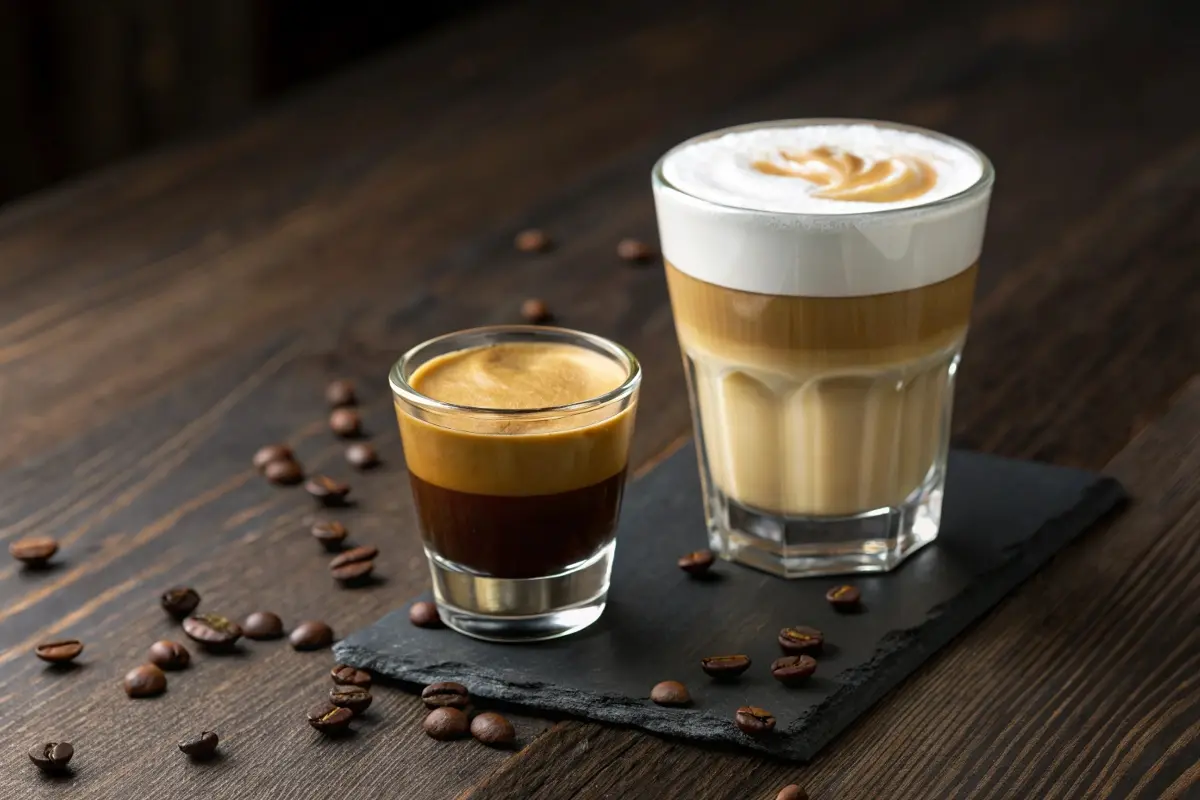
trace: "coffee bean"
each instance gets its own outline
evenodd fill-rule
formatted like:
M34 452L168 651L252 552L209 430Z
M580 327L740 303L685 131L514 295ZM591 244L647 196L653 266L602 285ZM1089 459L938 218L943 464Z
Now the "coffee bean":
M215 755L219 740L218 734L211 731L204 731L200 734L181 741L178 744L180 751L197 761L205 761L210 759Z
M799 655L797 656L786 656L775 660L771 666L771 672L773 677L785 685L790 686L797 685L806 681L815 671L817 667L817 661L809 655Z
M809 800L809 796L803 788L796 784L792 784L782 788L776 796L776 800Z
M338 555L331 560L328 566L332 569L352 563L373 560L378 554L378 548L370 545L364 545L347 550Z
M470 732L475 739L484 744L495 747L508 747L515 741L516 733L512 723L498 713L492 712L483 712L474 717L470 724Z
M733 655L706 657L701 660L701 666L705 673L718 680L729 680L737 678L751 666L751 660L747 655Z
M330 702L334 705L348 709L355 715L361 714L370 706L373 698L370 692L366 688L355 686L335 686L330 691Z
M329 703L325 703L320 706L308 712L307 717L310 725L315 729L326 735L336 735L346 732L354 715L348 708L339 707Z
M745 706L738 709L735 716L735 724L743 732L749 735L756 736L767 734L774 729L776 722L775 718L770 712L758 707Z
M167 688L167 680L165 674L159 667L149 663L140 665L126 673L124 680L124 688L127 695L132 698L142 698L156 696L162 693Z
M679 568L691 575L700 575L708 572L715 560L714 554L709 550L700 550L688 554L679 558L677 563Z
M255 640L270 640L280 638L284 632L283 622L279 616L271 612L260 611L252 613L246 617L241 626L245 637Z
M639 240L631 238L627 238L620 241L617 246L617 253L618 257L625 261L633 263L649 261L655 254L655 250L649 245Z
M441 619L435 603L428 601L417 601L410 608L409 618L412 624L418 627L429 628L443 628L444 624Z
M372 677L370 673L347 665L337 665L331 669L331 677L334 683L338 685L342 685L355 686L369 689L372 684Z
M243 634L241 627L225 617L215 614L200 614L186 618L182 624L183 630L188 637L201 644L216 650L232 648Z
M148 660L153 664L164 670L178 670L186 668L190 663L190 653L182 644L169 640L160 640L151 645L148 652Z
M324 506L333 507L342 505L350 491L350 486L324 475L319 475L311 478L305 483L305 490L315 499Z
M691 703L690 694L685 685L677 681L663 681L653 687L650 698L655 704L666 706L685 706Z
M469 692L465 686L456 682L438 682L424 687L421 697L426 707L432 709L450 707L460 709L466 709L470 703Z
M428 714L423 724L424 731L432 738L443 741L459 738L467 733L469 726L468 718L464 712L456 708L448 707L435 708Z
M73 746L66 742L49 742L36 745L28 751L28 755L33 764L40 770L47 773L56 773L64 771L74 754Z
M543 252L552 247L552 241L548 234L539 229L528 229L517 234L514 240L514 245L519 251L528 253Z
M348 532L346 528L342 523L334 521L319 521L312 526L311 533L328 551L335 552L340 549L343 541L347 538Z
M280 460L268 463L264 469L264 475L271 482L280 485L294 485L302 481L304 477L304 471L300 464L293 460Z
M852 585L840 585L827 590L826 599L837 611L853 611L860 608L861 594L859 589Z
M9 544L9 553L13 558L22 562L30 568L40 568L45 567L48 561L58 551L58 544L53 538L41 536L36 536L17 540Z
M304 651L322 649L330 646L334 638L334 633L331 627L322 621L308 620L300 623L294 628L289 637L289 641L294 649Z
M345 452L345 458L351 465L359 469L364 470L377 466L379 463L379 458L375 449L370 443L364 442L357 442L348 446Z
M255 454L253 458L253 465L259 472L263 472L270 463L277 461L290 461L294 460L293 451L288 446L281 444L273 444L261 447Z
M352 408L337 408L331 412L329 419L329 427L338 437L351 437L358 436L361 431L361 419L359 413Z
M550 320L551 314L548 307L544 301L536 298L529 298L522 303L521 310L521 316L526 322L534 324L545 322Z
M359 561L330 569L331 576L339 582L347 586L355 586L365 584L373 572L374 561Z
M83 650L84 646L79 640L69 639L38 644L35 648L35 653L40 659L49 663L60 664L69 662L76 658Z
M177 619L182 619L191 614L198 606L201 600L200 596L195 590L188 587L173 587L162 594L160 602L166 612Z
M785 654L792 655L808 654L817 656L823 648L823 634L817 629L805 626L796 626L782 629L778 637L778 643Z
M327 386L325 392L325 397L326 401L331 407L350 406L356 404L355 388L352 381L344 379L331 381Z

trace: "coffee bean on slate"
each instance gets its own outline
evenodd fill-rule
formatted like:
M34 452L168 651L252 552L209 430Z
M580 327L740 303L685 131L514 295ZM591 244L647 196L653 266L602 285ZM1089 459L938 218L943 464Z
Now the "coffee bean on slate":
M856 610L860 607L861 593L859 589L852 585L840 585L827 590L826 599L837 611L851 611Z
M58 550L58 544L52 537L36 536L17 540L9 544L9 553L15 559L22 562L30 568L40 568L45 566L49 560Z
M374 446L366 442L356 442L351 444L346 448L345 455L346 460L353 466L359 469L364 470L377 466L379 463L379 458Z
M47 773L57 773L65 770L74 753L73 746L66 742L49 742L33 746L28 752L29 758L38 769Z
M190 653L182 644L169 640L160 640L151 645L148 652L148 660L153 664L164 670L178 670L186 668L190 663Z
M243 634L241 627L236 623L222 616L215 614L200 614L186 618L182 624L183 630L188 637L201 644L213 649L220 649L231 648Z
M514 240L514 245L519 251L529 253L543 252L551 248L552 241L549 235L545 232L539 229L527 229L517 234Z
M279 616L271 612L260 611L252 613L246 617L241 626L244 635L248 638L255 640L268 640L280 638L284 632L283 622Z
M534 324L545 322L550 320L551 314L548 307L544 301L536 298L529 298L522 303L521 310L521 316L526 322Z
M198 606L201 600L200 596L194 589L187 587L174 587L164 592L161 597L161 604L166 612L177 619L182 619L191 614Z
M338 685L356 686L363 688L369 688L372 684L372 677L370 673L347 665L340 664L333 667L331 671L331 677L334 683Z
M347 730L354 713L347 708L336 706L330 703L324 703L308 712L307 717L310 725L315 729L326 735L334 735L342 733Z
M350 406L356 404L355 388L352 381L344 379L331 381L327 386L325 392L325 398L327 403L332 407Z
M349 533L342 523L335 521L318 521L311 527L311 534L330 552L338 551Z
M514 727L506 718L496 712L484 712L475 716L470 723L470 732L475 739L484 744L495 747L508 747L515 741L516 735Z
M294 460L293 452L290 447L282 444L274 444L261 447L254 455L253 460L254 467L260 472L264 471L267 466L272 462L279 461L289 461Z
M792 784L782 788L776 796L776 800L809 800L809 796L803 788L796 784Z
M301 622L294 628L289 637L289 641L294 649L304 651L322 649L330 646L334 638L334 633L331 627L322 621L308 620Z
M76 658L84 649L83 643L78 640L69 639L42 643L35 646L35 653L40 659L49 663L60 664L69 662Z
M330 701L333 705L348 709L355 715L361 714L370 706L373 698L370 692L366 688L355 686L335 686L330 691Z
M795 626L782 629L778 637L778 643L785 654L792 655L799 655L803 654L818 655L823 647L823 634L817 629L805 626Z
M334 557L329 564L330 569L334 569L338 567L357 562L368 561L373 560L378 554L378 548L374 546L364 545L347 550Z
M775 718L770 712L758 707L745 706L738 709L735 716L735 724L740 730L749 735L756 736L767 734L774 729L776 722Z
M333 507L342 505L351 488L346 484L324 475L319 475L311 478L305 483L305 491L324 506Z
M733 655L706 657L701 660L701 667L706 674L718 680L728 680L736 678L746 671L751 665L751 659L745 655Z
M685 685L677 681L663 681L653 687L650 698L655 704L666 706L685 706L691 703L690 694Z
M456 682L438 682L424 687L421 697L426 707L431 709L449 707L460 709L466 709L470 703L469 692L465 686Z
M808 655L798 655L796 656L785 656L774 661L771 666L771 674L775 679L788 686L797 685L804 682L816 671L817 663L815 659Z
M449 707L443 707L432 710L424 721L423 727L428 736L443 741L459 738L466 734L470 725L465 713L457 708Z
M140 665L126 673L123 684L126 694L132 698L141 698L157 696L167 688L167 680L163 671L153 664L148 663Z
M361 418L358 412L352 408L337 408L332 411L329 418L330 429L337 435L341 437L353 437L359 435L361 431Z
M631 238L621 239L617 246L617 256L626 262L635 263L649 261L655 254L655 250L645 242Z
M180 741L178 745L180 751L197 761L205 761L210 759L215 755L219 740L218 734L211 731L204 731L199 734Z
M714 554L709 550L700 550L685 555L679 558L677 563L679 568L691 575L699 575L708 572L715 560Z
M264 475L271 482L280 485L294 485L302 481L304 477L304 472L302 466L294 460L280 460L268 463L264 469Z
M441 619L435 603L428 601L418 601L411 606L409 615L410 621L414 626L425 628L443 628L444 624Z

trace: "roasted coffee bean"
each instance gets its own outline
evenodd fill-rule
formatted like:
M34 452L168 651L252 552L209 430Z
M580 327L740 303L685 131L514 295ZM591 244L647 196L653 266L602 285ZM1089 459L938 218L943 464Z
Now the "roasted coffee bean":
M666 706L685 706L691 703L690 694L685 685L677 681L663 681L653 687L650 698L655 704Z
M412 624L418 627L429 628L443 628L444 624L441 619L435 603L428 601L417 601L410 608L409 618Z
M330 691L330 702L334 705L348 709L355 715L361 714L370 706L373 698L371 694L367 689L356 686L335 686Z
M79 640L69 639L38 644L35 648L35 653L40 659L49 663L60 664L69 662L76 658L84 649L84 645Z
M270 640L280 638L284 632L283 622L279 616L271 612L260 611L252 613L246 617L241 626L244 635L248 638L256 640Z
M65 770L74 753L73 746L66 742L49 742L36 745L28 751L28 755L33 764L40 770L47 773L57 773Z
M708 572L715 560L714 554L709 550L700 550L688 554L679 558L677 563L679 568L691 575L699 575Z
M776 796L776 800L809 800L809 796L803 788L796 784L792 784L782 788Z
M325 397L326 401L331 407L350 406L356 404L355 388L352 381L344 379L340 379L330 382L327 386L325 392Z
M330 561L329 566L332 569L352 563L373 560L378 554L378 548L374 546L364 545L347 550L339 554Z
M294 485L302 481L304 477L304 472L302 466L294 460L280 460L268 463L264 469L264 475L271 482L280 485Z
M718 680L728 680L737 678L751 666L751 660L747 655L733 655L706 657L701 660L701 666L705 673Z
M161 604L166 612L177 619L182 619L193 613L201 601L199 594L193 589L186 587L174 587L164 592L161 597Z
M635 263L649 261L655 254L654 248L642 241L631 238L627 238L620 241L617 246L617 253L618 257L627 262Z
M345 455L346 460L353 466L361 470L369 469L378 465L379 461L378 455L374 447L370 443L364 442L357 442L351 444L346 448Z
M289 637L289 641L294 649L304 651L322 649L330 646L334 638L334 632L329 625L321 621L307 620L300 623L294 628Z
M460 709L466 709L470 703L469 692L465 686L456 682L438 682L424 687L421 697L426 707L431 709L449 707Z
M551 314L548 307L544 301L536 298L529 298L522 303L521 310L521 315L524 320L529 323L534 324L545 322L550 320Z
M41 536L36 536L17 540L9 544L9 553L13 558L22 562L30 568L40 568L45 566L49 560L58 550L58 544L53 538Z
M432 738L443 741L459 738L467 733L469 726L468 718L464 712L456 708L448 707L435 708L428 714L423 724L424 731Z
M334 521L319 521L312 526L311 533L328 551L333 552L340 550L342 544L347 537L348 531L342 523Z
M288 446L281 444L273 444L261 447L255 454L253 458L253 465L260 472L264 471L269 464L276 461L290 461L294 460L293 451Z
M126 694L132 698L140 698L156 696L162 693L167 688L167 680L163 671L153 664L148 663L140 665L126 673L123 683Z
M334 735L346 732L354 715L351 710L328 703L324 704L308 712L307 717L310 725L315 729L326 735Z
M805 626L795 626L782 629L778 637L778 643L785 654L792 655L799 655L803 654L816 655L821 652L823 645L823 634L817 629Z
M513 724L500 714L493 712L484 712L475 716L470 723L470 732L475 739L484 744L495 747L509 747L515 740L516 734Z
M236 623L222 616L215 614L200 614L186 618L182 624L183 630L188 637L201 644L213 649L221 649L233 647L243 634L241 627Z
M169 640L160 640L151 645L148 652L148 660L153 664L164 670L178 670L186 668L190 663L190 653L182 644Z
M745 706L738 709L735 716L735 724L743 732L749 735L756 736L767 734L774 729L776 722L775 718L770 712L758 707Z
M817 661L809 655L799 655L797 656L785 656L774 661L771 666L771 672L773 677L785 685L790 686L797 685L806 681L815 671L817 667Z
M337 408L332 411L329 418L329 427L338 437L351 437L358 436L361 432L361 418L358 412L352 408Z
M861 599L861 591L853 585L840 585L827 590L826 599L837 611L854 611L860 607Z
M197 761L205 761L210 759L215 755L219 740L218 734L211 731L204 731L200 734L181 741L178 744L180 751Z
M354 586L366 583L374 570L374 561L359 561L337 567L330 570L331 576L339 582L348 586Z
M346 484L324 475L319 475L311 478L305 483L305 491L324 506L333 507L342 505L351 488Z
M331 673L331 677L334 683L338 685L356 686L369 689L372 684L372 677L370 673L347 665L339 665L332 668Z
M528 253L543 252L551 248L552 244L552 240L547 233L539 229L528 229L517 234L514 240L515 247L520 251Z

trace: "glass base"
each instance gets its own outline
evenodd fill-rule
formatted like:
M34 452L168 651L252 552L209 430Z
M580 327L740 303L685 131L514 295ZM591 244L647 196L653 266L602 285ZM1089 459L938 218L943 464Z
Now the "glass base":
M586 561L557 574L540 578L506 579L483 576L473 573L426 550L433 580L433 592L442 619L450 628L474 638L499 642L534 642L561 637L585 628L597 620L604 611L609 587L615 543L611 542Z

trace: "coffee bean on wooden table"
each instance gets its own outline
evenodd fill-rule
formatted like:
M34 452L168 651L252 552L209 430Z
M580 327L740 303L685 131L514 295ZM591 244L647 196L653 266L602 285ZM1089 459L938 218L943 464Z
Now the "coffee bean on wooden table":
M157 696L167 688L167 680L163 671L153 664L148 663L140 665L126 673L123 683L126 694L132 698L141 698Z
M677 681L663 681L653 687L650 698L655 704L666 706L685 706L691 703L690 694L685 685Z
M272 612L260 611L252 613L246 617L241 626L244 635L248 638L255 640L270 640L280 638L284 633L284 626L280 617Z
M338 567L353 563L373 560L378 554L378 548L370 545L363 545L345 551L334 557L329 564L330 569L334 569Z
M367 442L356 442L351 444L346 448L345 455L346 460L353 466L359 469L369 469L378 465L379 461L378 455L373 445Z
M706 674L718 680L728 680L736 678L746 671L751 665L751 659L745 655L740 654L736 655L714 656L701 659L701 667Z
M270 463L277 461L290 461L294 460L294 454L290 447L282 444L272 444L261 447L254 455L252 462L254 467L260 472L263 472Z
M373 571L374 561L358 561L330 569L331 577L347 586L357 586L366 583Z
M347 665L339 665L333 667L331 671L331 677L334 683L338 685L356 686L363 688L369 688L372 684L372 677L370 673Z
M341 547L348 534L346 527L342 523L335 521L318 521L311 527L311 533L329 552L337 552Z
M329 418L329 427L338 437L351 437L358 436L361 432L361 418L358 412L352 408L337 408L332 411Z
M776 722L775 718L770 712L758 707L744 706L737 710L735 717L735 724L740 730L749 735L756 736L767 734L774 729Z
M861 599L861 591L853 585L839 585L828 590L826 594L826 600L832 605L835 610L844 611L852 611L860 609Z
M325 397L326 401L331 407L350 406L356 404L355 388L352 381L345 379L331 381L327 386L325 392Z
M792 655L806 654L811 655L818 655L822 650L824 641L822 631L806 626L795 626L782 629L778 637L778 643L785 654Z
M373 698L371 694L367 689L356 686L335 686L330 691L330 702L336 706L349 709L355 715L361 714L370 706Z
M708 572L715 560L714 554L709 550L700 550L685 555L679 558L677 563L680 569L691 575L700 575Z
M544 301L536 298L529 298L522 303L521 310L521 316L526 322L534 324L545 322L550 320L551 314L548 307Z
M324 475L318 475L309 479L305 484L305 489L307 493L324 506L333 507L342 505L350 491L350 487L346 484Z
M166 612L177 619L182 619L193 613L201 601L199 594L193 589L189 587L174 587L165 591L161 596L160 602Z
M443 628L444 624L440 617L435 603L428 601L418 601L411 606L409 614L410 622L417 627L428 628Z
M323 621L307 620L301 622L294 628L289 637L289 641L294 649L302 651L308 651L322 649L330 646L334 638L334 633L331 627Z
M190 663L190 653L182 644L169 640L160 640L151 645L148 652L148 660L153 664L164 670L178 670L186 668Z
M42 536L35 536L17 540L9 544L9 552L12 557L31 568L41 568L46 566L50 558L54 556L58 549L58 544L53 538Z
M339 707L329 703L325 703L308 712L307 717L310 725L315 729L326 735L336 735L347 731L350 722L354 715L348 708Z
M551 238L546 232L539 229L528 229L520 232L514 237L514 245L519 251L529 253L543 252L550 249L553 245Z
M475 716L470 722L470 732L475 739L486 745L494 747L509 747L515 740L516 734L513 724L500 714L493 712L484 712Z
M300 483L304 477L304 472L302 466L294 460L277 460L267 464L263 472L265 477L273 483L280 485L294 485Z
M73 746L66 742L47 742L33 747L28 751L28 755L33 764L41 771L52 774L64 771L74 754Z
M457 708L449 707L442 707L432 710L424 721L423 726L425 732L432 738L443 741L459 738L466 734L469 728L469 722L465 713Z
M180 751L197 761L205 761L210 759L215 755L219 742L219 736L213 731L204 731L199 734L180 741L178 745Z
M807 655L798 655L796 656L785 656L774 661L771 666L771 674L775 679L788 686L793 686L804 682L816 671L817 663L815 659Z
M640 240L631 238L621 239L617 246L617 253L618 257L625 261L632 263L636 263L649 261L655 254L655 249L646 243Z
M243 634L241 627L236 623L222 616L215 614L200 614L187 617L182 624L183 630L188 637L201 644L213 650L229 649L233 647Z
M803 788L796 784L792 784L782 788L776 796L776 800L809 800L809 796Z
M69 639L42 643L35 646L35 653L41 660L54 664L62 664L70 662L78 656L84 649L83 643L74 639Z
M465 686L456 682L438 682L424 687L421 697L426 707L431 709L449 707L461 709L467 708L470 703L469 692Z

